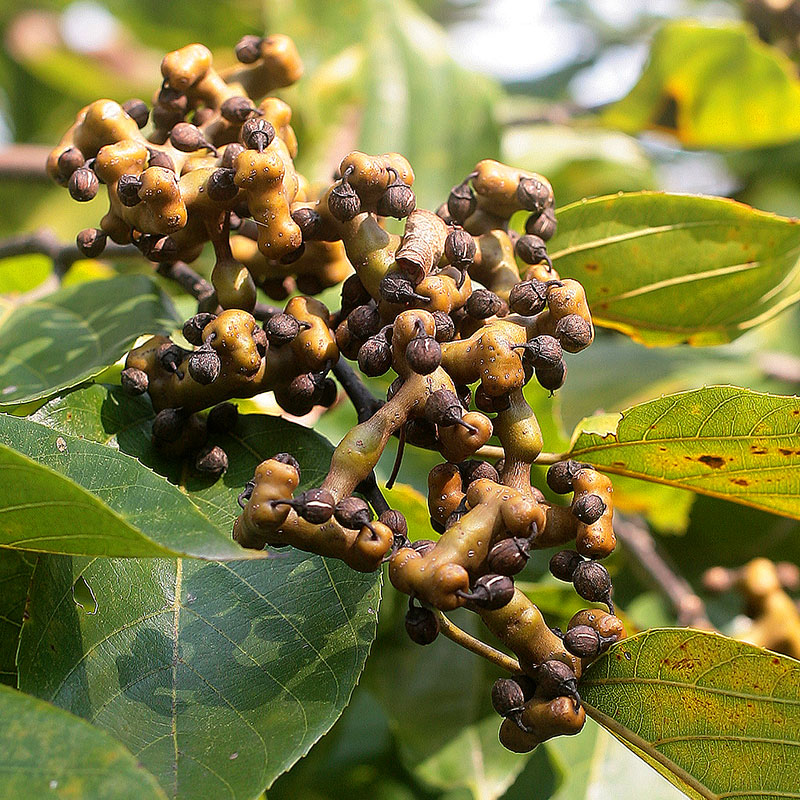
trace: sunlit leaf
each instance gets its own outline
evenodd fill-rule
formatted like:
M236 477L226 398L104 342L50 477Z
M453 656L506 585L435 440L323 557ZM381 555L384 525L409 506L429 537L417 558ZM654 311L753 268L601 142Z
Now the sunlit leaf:
M642 478L730 500L795 518L800 517L800 398L762 394L734 387L717 386L666 396L633 407L618 415L587 419L579 427L569 456L590 463L607 472Z
M84 382L121 357L135 340L143 334L169 332L179 322L169 302L151 278L141 276L123 276L110 280L96 281L64 289L32 303L19 306L6 304L0 308L0 406L8 407L51 396L57 392Z
M652 630L617 644L585 671L579 689L591 715L626 745L692 798L722 799L793 798L797 797L797 766L800 749L800 662L715 634L679 629Z
M0 772L0 799L17 800L21 798L52 798L56 800L72 800L79 797L88 800L166 800L166 796L150 773L140 767L130 753L110 736L76 717L38 699L0 685L0 750L2 754L2 768Z
M752 28L735 23L713 27L680 20L666 25L654 37L649 60L639 81L629 94L604 112L601 118L606 125L632 133L650 129L665 130L674 134L686 147L734 149L757 147L790 141L800 137L800 86L795 67L783 52L760 41Z
M549 247L555 266L564 275L579 280L585 288L596 324L617 329L649 345L669 345L687 341L695 345L724 343L771 318L800 299L800 226L797 221L766 213L726 199L645 192L610 196L573 204L558 211L559 229Z

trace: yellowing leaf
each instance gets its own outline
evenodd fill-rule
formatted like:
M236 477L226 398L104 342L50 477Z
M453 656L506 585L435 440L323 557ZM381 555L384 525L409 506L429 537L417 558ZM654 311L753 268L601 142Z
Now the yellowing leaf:
M752 148L792 141L800 136L800 86L794 65L782 52L761 42L751 28L734 24L717 27L708 27L692 22L681 21L664 26L654 38L648 63L639 81L627 96L609 108L602 116L604 124L632 133L647 129L665 130L673 134L686 146L698 148Z
M800 399L758 393L736 387L716 386L666 396L632 407L622 413L615 431L605 434L593 433L592 418L580 425L570 452L570 458L591 463L603 471L641 478L714 496L800 519Z
M580 691L590 715L691 798L754 800L761 798L797 798L800 751L800 662L716 634L680 629L651 630L617 644L587 669L580 681Z
M800 226L797 221L752 209L745 205L721 198L643 192L603 197L573 204L558 211L559 230L550 246L551 257L560 273L583 283L595 322L620 331L647 345L671 345L686 341L697 346L728 342L800 300Z

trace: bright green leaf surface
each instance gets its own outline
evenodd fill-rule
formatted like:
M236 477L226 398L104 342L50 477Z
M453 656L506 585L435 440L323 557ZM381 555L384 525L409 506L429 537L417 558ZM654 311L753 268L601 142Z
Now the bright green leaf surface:
M165 800L166 796L151 775L139 766L131 755L111 737L81 720L42 701L6 687L0 687L0 718L3 722L0 733L0 799L5 800L19 800L23 798L51 798L59 800Z
M13 686L17 685L16 655L26 597L36 556L23 552L0 548L0 682Z
M693 344L717 344L729 341L800 300L800 226L797 221L762 212L727 199L654 193L636 193L603 197L570 205L558 211L559 229L549 247L556 268L565 276L575 278L584 285L595 322L624 332L635 339L651 345L669 345L687 341Z
M719 635L688 630L651 630L615 645L584 673L579 688L592 716L692 798L756 800L760 798L797 798L800 745L800 662Z
M122 276L111 280L96 281L61 290L38 301L21 306L5 305L0 311L0 405L11 406L47 397L87 380L121 357L138 336L149 333L169 332L178 322L170 303L148 276Z
M41 556L34 575L29 613L21 638L19 665L21 688L67 709L112 733L155 775L169 797L217 800L221 797L252 798L307 751L341 713L358 678L374 634L379 595L376 577L356 574L342 564L287 550L267 560L229 563L148 559L73 559L61 556ZM74 602L73 588L81 578L97 603L95 614Z
M614 419L590 418L580 425L570 453L574 459L588 462L607 472L642 478L729 500L800 519L800 399L762 394L734 387L717 386L666 396L628 409ZM596 432L599 427L612 432Z
M652 44L649 61L639 81L627 96L609 108L602 116L603 122L610 127L633 133L648 129L666 130L675 134L683 145L699 148L736 149L759 147L791 141L800 137L800 86L794 65L781 51L760 41L752 28L734 24L711 28L692 22L681 21L668 24L658 32Z

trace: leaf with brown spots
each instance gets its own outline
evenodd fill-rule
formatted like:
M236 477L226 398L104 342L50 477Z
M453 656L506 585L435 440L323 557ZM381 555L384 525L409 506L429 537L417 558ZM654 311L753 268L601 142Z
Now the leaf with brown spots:
M582 282L596 323L622 332L645 344L665 346L685 342L697 345L720 344L734 339L800 300L800 226L797 221L762 212L727 199L645 192L601 197L568 205L558 211L558 232L550 244L551 259L561 274Z
M797 765L800 761L800 662L712 633L678 629L651 630L618 643L587 669L580 681L580 691L589 715L691 798L754 800L761 798L797 798Z
M569 457L592 464L602 471L648 480L718 497L787 516L800 519L800 423L795 412L800 410L800 399L758 393L732 386L716 386L666 396L629 408L619 416L616 426L608 426L608 415L602 416L603 426L591 417L578 425Z

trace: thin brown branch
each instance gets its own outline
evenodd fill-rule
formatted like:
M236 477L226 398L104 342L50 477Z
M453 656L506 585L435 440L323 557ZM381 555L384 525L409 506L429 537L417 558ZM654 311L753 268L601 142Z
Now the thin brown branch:
M517 660L494 648L482 641L474 637L454 624L444 613L437 609L432 609L439 623L440 632L452 641L473 653L487 660L512 674L518 674L522 672L522 668Z
M194 270L181 260L173 263L162 263L157 266L158 274L177 283L200 302L207 300L214 294L214 287Z
M45 182L49 183L50 179L46 172L46 161L51 148L47 146L26 144L16 144L0 149L0 179L6 179Z
M614 520L614 529L618 538L623 544L627 552L632 556L674 608L680 625L705 630L713 630L714 626L709 619L703 602L684 578L673 570L659 551L655 540L642 520L618 516Z

